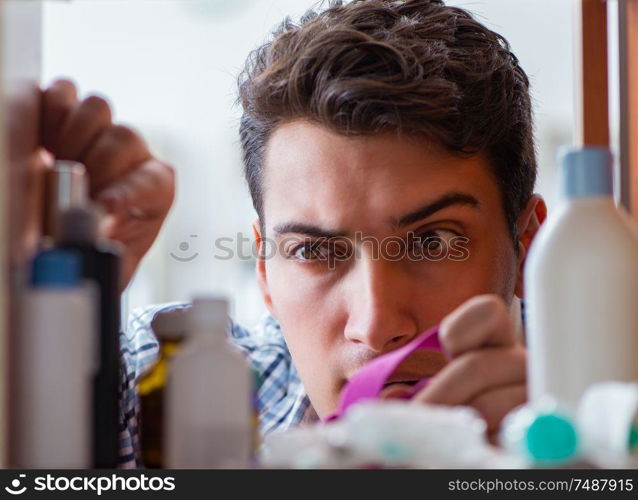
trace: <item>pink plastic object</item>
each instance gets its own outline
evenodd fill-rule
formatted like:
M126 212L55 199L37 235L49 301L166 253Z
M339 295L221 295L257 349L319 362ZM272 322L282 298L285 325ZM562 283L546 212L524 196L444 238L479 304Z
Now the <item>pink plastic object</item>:
M414 352L422 350L442 351L438 335L438 325L422 333L405 346L373 360L361 369L348 383L343 390L338 411L326 420L330 421L340 418L351 405L366 399L377 399L387 380L401 363ZM407 399L409 399L428 384L431 376L420 381L415 385Z

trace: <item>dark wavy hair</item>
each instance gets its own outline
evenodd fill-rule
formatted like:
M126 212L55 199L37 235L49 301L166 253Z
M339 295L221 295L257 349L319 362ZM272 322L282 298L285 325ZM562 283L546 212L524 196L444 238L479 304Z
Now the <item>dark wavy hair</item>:
M264 148L273 130L280 124L299 119L309 120L345 136L373 135L393 131L421 136L435 142L460 155L486 154L501 190L503 207L511 234L516 239L516 220L532 194L537 171L528 80L506 40L477 21L464 9L445 6L442 0L355 0L349 3L333 0L324 11L309 11L297 23L287 18L274 32L271 40L251 53L239 78L239 99L243 109L240 132L245 174L256 211L263 223L262 177Z

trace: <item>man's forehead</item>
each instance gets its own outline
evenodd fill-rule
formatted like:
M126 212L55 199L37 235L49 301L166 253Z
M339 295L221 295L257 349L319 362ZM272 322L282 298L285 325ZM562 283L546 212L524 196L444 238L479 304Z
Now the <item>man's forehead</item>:
M461 168L466 167L490 169L488 160L485 154L481 152L473 155L461 155L450 150L425 137L412 134L401 134L394 132L361 136L355 136L338 133L319 124L303 120L295 120L278 125L271 134L265 146L263 164L266 170L270 167L276 173L283 167L300 170L307 168L322 169L327 167L340 168L347 166L364 169L372 167L386 168L388 176L401 174L397 170L401 167L411 167L422 174L440 167L447 168L452 167ZM448 171L453 175L455 169Z
M324 215L327 219L340 212L342 216L365 217L367 212L370 217L377 216L401 218L411 210L417 210L423 204L432 203L443 197L460 193L479 202L483 198L498 192L498 187L485 159L480 156L463 158L426 143L421 144L411 139L399 138L391 134L358 138L340 136L317 125L301 122L282 125L271 138L264 159L263 195L265 211L272 214L268 219L275 224L296 215L295 220L312 220Z
M275 128L267 143L264 158L264 165L294 162L312 163L316 160L332 159L338 162L356 165L360 162L380 164L385 163L390 169L397 163L417 163L422 166L425 161L463 161L462 157L453 154L424 137L401 135L395 132L361 136L355 136L338 133L318 124L303 120L297 120L282 124Z

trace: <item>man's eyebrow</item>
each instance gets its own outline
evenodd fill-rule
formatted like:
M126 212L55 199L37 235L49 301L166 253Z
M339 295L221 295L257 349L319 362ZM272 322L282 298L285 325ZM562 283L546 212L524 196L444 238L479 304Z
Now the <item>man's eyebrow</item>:
M319 238L335 238L346 237L348 233L345 231L336 231L325 229L315 225L297 222L287 222L275 226L273 230L277 235L281 235L291 233L303 234L309 236Z
M474 196L467 193L457 192L451 192L445 194L436 200L425 205L410 213L403 216L397 220L392 218L392 224L397 227L402 227L413 223L430 216L439 211L450 206L457 205L463 205L478 209L480 203ZM333 230L326 229L315 225L293 221L276 225L273 230L277 235L281 235L293 233L305 235L318 238L341 238L349 236L347 231Z
M455 205L462 205L469 206L477 210L481 205L477 198L470 194L461 192L448 192L434 201L428 203L412 212L408 213L397 220L392 218L393 225L397 227L401 227L409 225L422 219L424 219L445 208Z

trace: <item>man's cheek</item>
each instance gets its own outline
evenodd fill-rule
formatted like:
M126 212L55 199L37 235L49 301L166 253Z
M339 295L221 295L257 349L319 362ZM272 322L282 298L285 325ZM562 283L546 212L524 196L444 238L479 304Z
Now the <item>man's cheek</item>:
M331 322L333 315L327 314L316 304L305 303L294 298L289 298L285 301L282 297L282 302L278 304L279 321L292 357L293 362L315 409L321 417L334 411L338 397L337 389L340 370L335 361L338 357L337 352L339 344L337 340L338 332L336 325Z
M308 329L296 330L290 328L286 330L286 341L290 350L293 362L298 372L302 382L315 410L323 418L336 410L339 395L338 384L340 369L332 363L335 356L335 348L326 342L325 331Z
M269 263L268 276L269 288L274 310L283 332L294 363L314 408L321 417L327 416L335 411L339 400L340 383L343 379L343 369L339 361L339 350L342 345L345 312L343 308L345 301L343 295L328 275L318 272L317 268L304 268L305 264L294 263L280 259L274 259Z

